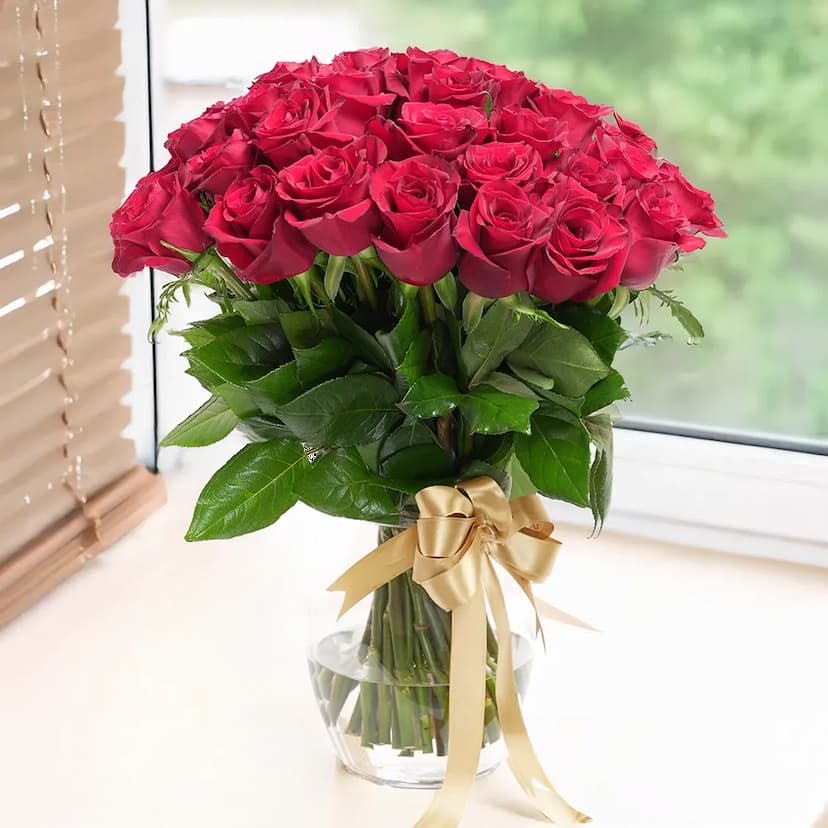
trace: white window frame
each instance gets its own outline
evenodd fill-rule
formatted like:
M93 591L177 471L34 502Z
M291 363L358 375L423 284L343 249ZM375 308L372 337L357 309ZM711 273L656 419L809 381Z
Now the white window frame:
M752 436L735 431L719 440L640 430L646 424L640 421L635 428L615 428L614 498L605 529L718 550L828 567L828 456L800 451L776 449L746 443ZM151 130L148 51L150 42L161 42L158 16L149 20L151 39L147 35L148 18L145 2L120 0L124 63L127 86L125 99L127 184L131 187L149 167ZM133 369L136 378L133 399L135 422L133 430L142 460L155 466L158 420L154 390L158 388L162 395L175 385L163 376L155 377L156 355L147 344L145 331L152 311L152 284L147 278L135 277L127 289L132 301ZM555 501L549 504L554 520L591 527L589 511ZM156 95L161 93L159 72L154 72L153 85ZM163 136L155 135L156 150L161 146ZM666 424L652 423L658 430Z

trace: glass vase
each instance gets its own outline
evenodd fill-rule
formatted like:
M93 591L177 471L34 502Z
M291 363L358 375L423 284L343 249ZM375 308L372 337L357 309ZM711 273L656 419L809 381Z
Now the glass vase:
M337 622L330 609L329 624L316 617L309 647L310 678L321 714L338 757L348 771L379 784L416 788L439 787L445 776L448 749L449 667L452 642L450 615L436 605L408 571L380 588ZM478 772L481 776L493 771L505 756L496 707L495 676L498 654L497 642L489 625L487 632L487 654L485 718ZM515 676L519 694L523 698L529 680L535 645L529 635L513 634ZM378 540L380 544L406 527L381 526Z

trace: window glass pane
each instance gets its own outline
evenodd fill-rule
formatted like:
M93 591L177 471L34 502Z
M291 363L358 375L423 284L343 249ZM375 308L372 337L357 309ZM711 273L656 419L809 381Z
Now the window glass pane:
M690 349L667 313L655 308L646 329L671 333L675 339L656 348L632 347L619 357L635 399L624 409L627 416L828 442L828 273L828 165L826 87L828 80L828 11L823 0L791 0L785 3L743 0L614 0L374 0L306 4L307 12L284 0L156 0L156 139L215 99L233 95L278 59L330 58L335 52L367 45L442 47L502 62L550 85L569 87L595 101L612 104L660 140L660 152L678 164L695 184L714 193L730 239L709 241L707 250L688 259L684 270L666 273L661 286L673 290L702 319L708 335L702 345Z

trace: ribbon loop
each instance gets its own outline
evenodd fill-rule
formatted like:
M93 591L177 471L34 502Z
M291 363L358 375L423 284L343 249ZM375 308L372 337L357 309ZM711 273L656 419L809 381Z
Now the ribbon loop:
M568 824L590 821L562 799L548 780L531 745L520 708L514 674L512 639L502 589L492 562L496 560L522 588L538 619L538 606L531 585L545 580L550 574L561 543L551 537L554 530L537 495L509 501L494 479L479 476L453 487L433 486L422 489L415 497L421 515L414 526L391 538L353 566L328 589L345 592L341 613L407 569L435 603L451 613L452 629L449 686L449 751L445 783L414 828L454 828L460 820L469 791L475 779L482 740L485 690L486 636L486 604L491 609L498 646L498 662L495 687L498 714L513 773L543 815L553 822ZM552 608L558 620L588 626Z

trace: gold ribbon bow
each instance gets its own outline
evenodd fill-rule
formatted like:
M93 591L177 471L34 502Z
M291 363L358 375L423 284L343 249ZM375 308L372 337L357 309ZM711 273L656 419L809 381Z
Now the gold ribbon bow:
M509 502L495 480L480 476L453 487L431 485L416 495L420 516L415 525L380 545L343 574L328 590L345 592L340 615L390 580L413 568L413 577L443 609L452 613L452 642L450 657L448 760L444 784L414 828L456 828L478 768L484 722L486 651L486 603L491 611L499 648L496 676L496 705L512 772L546 819L559 824L587 823L590 819L573 808L553 789L531 744L520 708L514 674L512 639L502 588L492 561L499 562L520 586L538 613L531 586L549 576L560 545L551 535L554 528L537 496L526 496ZM559 620L575 620L558 612Z

